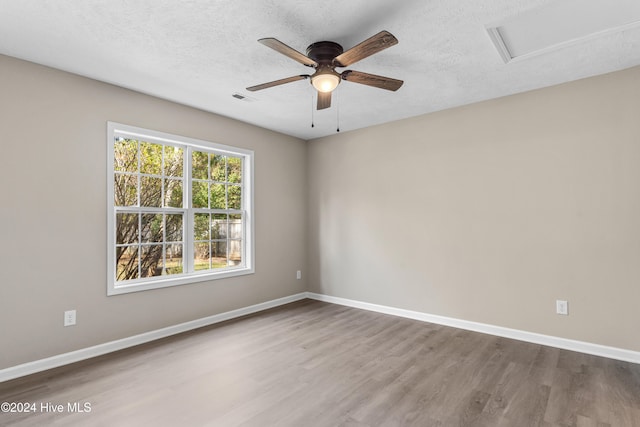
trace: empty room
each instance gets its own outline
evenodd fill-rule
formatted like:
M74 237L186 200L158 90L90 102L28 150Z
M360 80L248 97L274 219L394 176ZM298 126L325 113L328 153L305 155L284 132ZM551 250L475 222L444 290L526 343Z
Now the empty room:
M0 426L443 426L640 427L640 3L636 0L356 0L352 1L72 0L0 0L0 183Z

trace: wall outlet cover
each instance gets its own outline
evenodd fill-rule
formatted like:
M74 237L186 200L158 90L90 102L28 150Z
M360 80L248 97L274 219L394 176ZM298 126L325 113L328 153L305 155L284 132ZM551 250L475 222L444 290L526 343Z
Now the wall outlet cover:
M564 300L556 300L556 313L560 315L568 315L568 301Z
M68 326L72 326L76 324L76 310L69 310L64 312L64 326L66 327Z

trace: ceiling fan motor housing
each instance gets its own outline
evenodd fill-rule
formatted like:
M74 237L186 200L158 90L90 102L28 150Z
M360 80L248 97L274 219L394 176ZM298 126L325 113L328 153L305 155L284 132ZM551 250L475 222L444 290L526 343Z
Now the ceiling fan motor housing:
M341 79L340 74L336 72L333 63L334 58L343 53L343 47L337 43L329 41L320 41L312 44L308 46L306 52L308 57L315 61L318 65L316 67L316 71L311 77L311 83L319 92L330 93L340 83Z
M306 52L307 56L315 61L320 65L331 64L334 58L343 53L343 49L341 45L337 43L329 41L322 41L311 44L307 47Z

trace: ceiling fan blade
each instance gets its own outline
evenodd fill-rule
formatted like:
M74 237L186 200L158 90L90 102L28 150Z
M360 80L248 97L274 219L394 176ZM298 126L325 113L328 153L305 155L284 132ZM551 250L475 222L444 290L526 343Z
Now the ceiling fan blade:
M348 66L398 43L398 40L392 34L387 31L381 31L381 32L373 36L334 58L333 63L335 66L342 67Z
M347 70L341 74L342 79L347 81L366 85L378 88L392 91L396 91L403 85L403 81L387 77L375 75L357 71Z
M332 94L331 92L317 92L317 110L320 110L328 108L331 106L331 102Z
M294 76L274 81L253 86L245 88L250 91L256 91L276 86L296 81L305 79L311 77L308 75L297 75L299 76Z
M294 60L307 66L314 67L318 65L316 61L315 61L303 54L285 44L274 38L264 38L257 41L261 43Z

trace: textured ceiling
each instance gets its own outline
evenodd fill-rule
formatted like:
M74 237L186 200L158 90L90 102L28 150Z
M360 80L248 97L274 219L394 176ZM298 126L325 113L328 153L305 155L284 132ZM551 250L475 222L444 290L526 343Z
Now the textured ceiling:
M57 68L185 104L308 140L335 133L338 115L341 132L346 131L640 65L640 28L631 27L619 32L612 32L547 53L505 64L487 34L486 27L502 23L535 9L548 6L555 0L325 0L321 2L285 0L0 0L0 53ZM347 68L404 80L404 86L396 93L347 82L338 86L332 108L314 113L315 128L311 127L313 89L305 80L256 92L247 92L244 87L309 72L308 68L258 43L258 38L273 37L304 53L307 46L315 41L328 40L340 43L345 50L382 30L390 31L398 38L399 44ZM604 2L610 7L638 0L583 0L591 2ZM233 98L234 93L248 95L254 102Z

